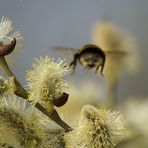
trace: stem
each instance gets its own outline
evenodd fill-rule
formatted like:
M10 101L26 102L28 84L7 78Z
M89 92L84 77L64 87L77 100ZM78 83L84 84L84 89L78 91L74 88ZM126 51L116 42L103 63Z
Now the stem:
M27 92L20 83L10 69L4 57L2 56L0 56L0 65L4 70L9 77L14 77L14 81L15 87L14 94L16 94L16 95L25 99L29 98L28 97L28 93ZM50 112L47 111L46 108L44 108L41 104L37 103L36 103L35 107L38 109L49 118L59 125L60 126L66 131L64 132L69 132L69 131L73 129L63 121L60 117L56 110L54 110Z
M53 112L48 112L41 104L37 103L36 103L35 107L37 108L48 117L54 121L56 121L56 123L58 123L64 130L65 128L65 132L70 132L68 131L72 130L72 128L64 122L63 121L60 117L56 110L51 111Z
M1 66L9 77L13 77L14 79L15 88L14 92L17 96L22 97L26 99L28 98L28 95L26 91L23 87L19 82L15 76L10 69L4 57L2 56L0 56L0 64Z

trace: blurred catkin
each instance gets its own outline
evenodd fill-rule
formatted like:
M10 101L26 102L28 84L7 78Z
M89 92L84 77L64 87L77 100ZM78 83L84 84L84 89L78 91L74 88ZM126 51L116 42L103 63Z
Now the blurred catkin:
M6 93L13 93L14 91L14 84L13 77L8 77L10 78L6 79L0 76L0 94L1 96L5 94Z
M16 97L13 95L8 96L8 94L6 97L2 97L1 99L0 106L0 145L6 145L17 148L43 148L47 147L46 143L47 137L45 133L44 132L44 124L43 124L45 119L44 116L39 113L34 107L30 106L27 107L26 103L23 99Z
M116 104L116 96L118 81L119 78L124 71L129 71L130 73L134 73L138 70L140 62L139 61L139 54L138 52L136 43L133 40L133 39L126 34L122 32L122 28L118 28L115 24L108 20L104 20L104 21L95 24L93 28L92 35L92 39L94 43L102 48L106 55L106 61L104 71L105 78L109 88L110 97Z
M146 96L146 98L142 97L128 97L126 101L120 107L124 112L126 120L128 124L128 125L125 135L126 133L126 138L120 143L118 144L117 148L146 148L148 145L148 126L148 113L147 115L148 109L148 101Z

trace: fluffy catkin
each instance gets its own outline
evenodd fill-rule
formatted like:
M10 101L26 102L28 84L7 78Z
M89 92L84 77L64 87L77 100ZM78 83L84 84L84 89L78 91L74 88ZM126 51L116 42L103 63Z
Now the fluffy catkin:
M14 91L14 84L13 77L8 77L10 78L6 79L0 76L0 94L1 96L5 94L6 92L9 93L13 93Z
M12 40L14 39L12 38L16 38L17 42L17 46L18 46L20 42L23 38L20 32L19 31L12 33L14 34L9 34L11 33L13 29L12 22L11 20L5 17L2 17L0 24L0 42L2 42L4 44L10 42Z
M105 73L111 73L110 70L111 68L114 74L114 75L118 74L121 70L125 68L128 72L133 73L137 72L139 68L140 64L140 58L137 45L137 44L132 36L131 38L124 30L124 34L123 32L123 28L118 27L117 25L112 22L108 20L104 20L104 21L95 24L92 31L92 39L94 43L102 48L102 50L106 52L107 56L106 64Z
M35 62L32 67L32 69L27 72L27 77L26 75L27 81L27 85L29 92L29 101L33 102L33 104L37 103L38 102L44 106L48 111L51 111L53 108L52 100L62 95L64 87L68 85L66 83L63 79L63 78L66 74L70 72L70 70L68 64L64 63L66 62L62 60L55 61L46 56L45 58L40 57L40 58L35 60Z
M3 145L5 145L5 147L9 146L17 148L46 148L48 144L46 145L47 136L44 132L44 128L43 123L45 119L44 116L39 113L34 107L30 106L26 107L26 102L20 98L16 97L13 95L5 97L1 97L0 108L0 146Z
M123 135L124 125L124 121L121 115L117 112L113 112L106 110L98 110L92 106L90 105L86 105L88 106L84 106L81 112L81 116L78 127L77 127L72 131L66 134L64 138L65 138L66 148L111 148L115 146L121 139L122 141Z
M16 52L19 51L21 51L22 43L23 38L21 33L19 31L13 32L13 28L14 29L12 25L12 21L8 18L6 17L2 17L0 24L0 45L3 44L10 44L11 42L14 38L16 39L16 43L14 52L13 52L9 55L8 55L5 57L8 62L9 60L9 64L10 66L14 65L15 61L14 60L15 57L15 60L19 57L15 55L20 52Z

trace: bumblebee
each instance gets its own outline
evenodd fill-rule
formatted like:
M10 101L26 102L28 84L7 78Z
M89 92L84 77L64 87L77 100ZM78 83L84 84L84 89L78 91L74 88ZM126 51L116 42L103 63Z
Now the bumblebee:
M85 69L90 69L95 68L95 74L99 71L101 76L103 76L103 70L105 62L106 56L102 49L99 47L95 45L91 44L86 44L88 45L84 45L82 48L78 49L70 48L65 48L57 47L53 49L56 49L61 50L59 49L69 50L78 51L74 53L72 62L70 63L70 67L74 68L73 69L73 73L74 72L77 64L77 60ZM100 72L99 70L100 68Z

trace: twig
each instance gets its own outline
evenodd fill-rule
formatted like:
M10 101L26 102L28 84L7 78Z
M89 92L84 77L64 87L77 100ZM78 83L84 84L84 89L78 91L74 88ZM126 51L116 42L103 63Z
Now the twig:
M5 56L0 56L0 64L1 66L9 77L13 77L14 79L15 88L14 93L15 94L18 96L28 100L28 94L27 92L20 83L10 69L4 57ZM59 115L55 109L53 111L49 112L40 104L38 103L36 103L35 107L38 109L49 118L55 122L65 130L65 132L69 132L69 131L73 129L61 119ZM64 92L63 95L65 94Z

